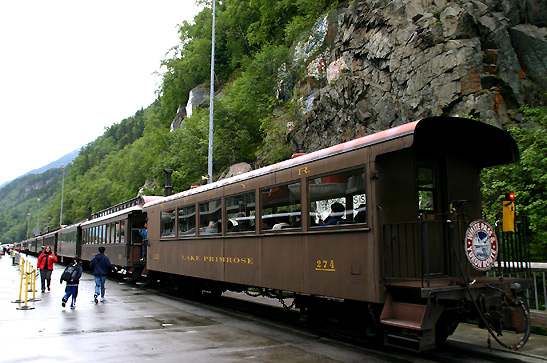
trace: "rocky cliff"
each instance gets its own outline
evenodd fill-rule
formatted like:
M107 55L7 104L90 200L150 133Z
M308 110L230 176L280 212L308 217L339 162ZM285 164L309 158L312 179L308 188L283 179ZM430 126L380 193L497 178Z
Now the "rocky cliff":
M295 125L289 136L294 152L309 152L366 134L429 116L446 115L469 115L499 126L518 120L517 108L525 105L536 107L544 104L547 92L547 0L483 0L461 1L433 0L372 0L364 2L352 2L349 7L337 10L318 22L311 35L296 48L295 57L307 61L307 75L295 84L295 93L301 97L304 113L304 119Z

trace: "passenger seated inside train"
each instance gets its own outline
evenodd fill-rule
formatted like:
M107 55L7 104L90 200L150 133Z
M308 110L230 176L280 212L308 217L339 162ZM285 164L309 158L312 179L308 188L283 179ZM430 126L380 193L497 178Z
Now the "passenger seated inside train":
M232 228L232 232L255 231L254 230L254 226L251 225L250 220L250 219L246 217L244 213L239 213L237 217L236 216L236 220L238 224Z
M265 230L271 230L275 222L274 218L270 217L263 217L262 220L262 229Z
M205 229L206 230L201 231L201 234L207 234L218 233L218 223L213 222L215 221L210 221L208 225Z
M319 223L320 226L324 226L335 225L341 223L345 221L343 217L345 213L345 206L338 202L336 202L331 205L331 212L327 218L326 217L324 221L320 220Z
M293 228L301 228L302 225L301 220L301 211L299 210L292 214L291 215L292 219L293 217L293 221L290 227Z
M354 222L357 223L366 223L366 205L364 204L360 204L357 209L356 208L357 213L354 218Z

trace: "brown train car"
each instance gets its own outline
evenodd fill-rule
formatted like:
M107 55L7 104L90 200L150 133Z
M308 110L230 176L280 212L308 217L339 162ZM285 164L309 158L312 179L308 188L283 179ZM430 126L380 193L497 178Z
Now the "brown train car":
M58 231L61 227L56 227L56 228L46 233L36 237L36 241L35 248L32 252L37 255L41 254L46 246L50 246L52 253L56 254L58 238Z
M525 307L518 296L531 281L524 279L499 279L486 277L485 272L474 269L465 254L465 231L472 221L481 219L480 172L481 168L518 161L519 155L515 141L501 129L468 119L433 117L400 126L227 179L176 194L144 205L143 211L147 212L149 241L147 266L151 279L177 281L181 289L208 290L217 294L227 290L242 291L253 287L253 291L290 293L305 318L320 319L333 310L343 311L340 321L354 322L363 332L383 338L384 343L417 350L429 349L452 334L459 322L481 313L490 317L490 329L498 325L521 332L529 328ZM500 294L518 308L515 314L501 311ZM525 344L526 333L519 344Z
M81 222L64 227L58 231L58 237L57 248L56 253L58 258L61 263L68 263L76 258L80 257L81 253Z
M109 258L112 264L127 272L132 272L136 268L141 272L144 267L144 262L141 261L142 257L142 242L139 236L139 232L144 228L146 221L146 214L142 212L142 206L148 201L156 200L163 197L137 197L130 200L111 207L93 214L90 220L81 223L81 260L87 263L98 253L98 247L105 247L105 253Z

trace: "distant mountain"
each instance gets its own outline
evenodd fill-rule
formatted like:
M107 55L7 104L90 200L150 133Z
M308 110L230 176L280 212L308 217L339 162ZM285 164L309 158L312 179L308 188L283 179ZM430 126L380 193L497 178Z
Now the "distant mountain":
M32 170L18 177L17 179L24 176L34 174L41 174L48 170L61 167L61 165L67 165L73 161L78 155L81 149L77 149L63 156L57 160L50 163L40 168ZM0 188L4 187L4 186L12 181L8 181L0 185Z

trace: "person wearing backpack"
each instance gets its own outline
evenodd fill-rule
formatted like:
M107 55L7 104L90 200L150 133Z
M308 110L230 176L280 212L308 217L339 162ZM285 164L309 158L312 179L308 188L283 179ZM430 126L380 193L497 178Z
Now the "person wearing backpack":
M70 304L71 309L76 309L76 300L78 293L79 281L83 273L83 269L79 263L79 259L75 258L71 265L67 266L61 277L60 283L62 284L63 280L67 281L66 282L65 294L62 299L62 307L65 307L68 300L72 297L71 306Z
M106 248L102 246L98 248L99 252L90 262L89 266L93 271L95 282L94 301L97 305L99 295L100 293L101 301L102 302L106 301L105 297L105 285L106 277L110 271L117 271L116 267L112 265L108 257L104 253Z
M51 280L51 276L53 269L53 264L57 262L58 258L52 253L50 246L45 246L44 251L38 256L37 266L40 270L41 284L41 292L44 293L46 288L46 282L48 291L50 291Z

